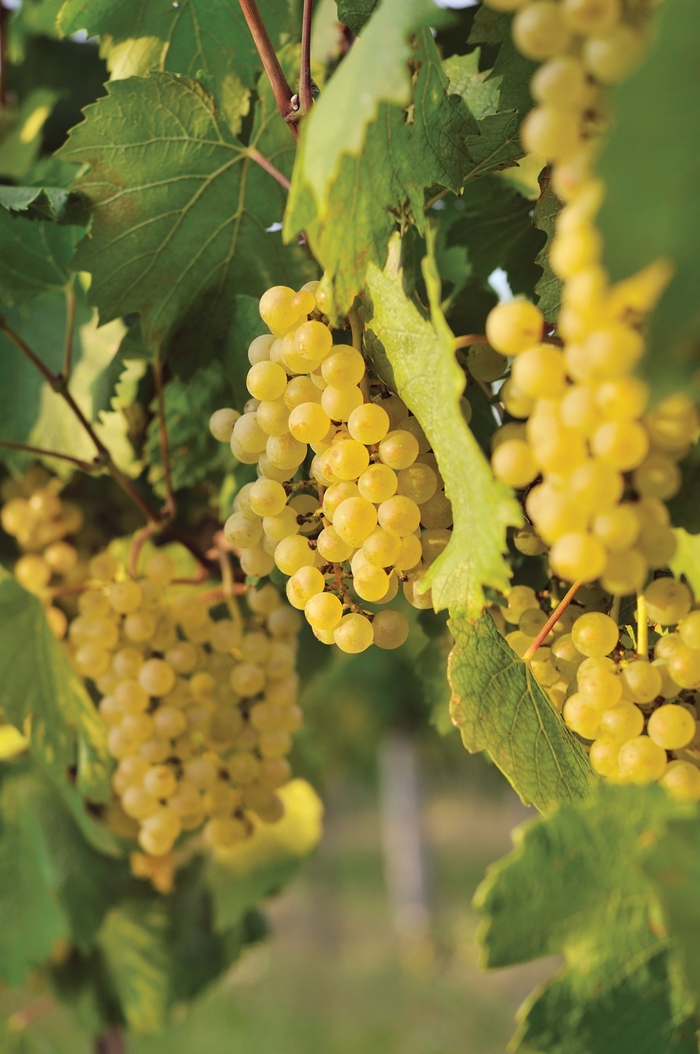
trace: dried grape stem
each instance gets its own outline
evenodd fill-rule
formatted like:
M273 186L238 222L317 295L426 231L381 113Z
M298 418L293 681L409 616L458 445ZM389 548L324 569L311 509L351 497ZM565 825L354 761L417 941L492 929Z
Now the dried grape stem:
M293 94L278 59L273 45L256 4L254 0L239 0L240 7L245 18L267 75L270 81L277 105L281 115L288 124L294 137L298 139L298 131L294 124L289 122L289 118L294 112L291 100Z
M549 633L559 620L574 598L576 594L583 584L583 580L578 580L571 586L550 617L542 628L530 647L527 650L523 656L523 661L529 663Z

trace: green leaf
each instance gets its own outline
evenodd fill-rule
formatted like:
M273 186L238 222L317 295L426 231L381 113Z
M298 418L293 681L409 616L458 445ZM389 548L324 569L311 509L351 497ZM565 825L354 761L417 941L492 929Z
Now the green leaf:
M55 942L69 937L70 931L66 914L56 897L57 881L36 809L36 785L29 775L17 779L7 778L3 781L0 799L0 974L8 984L19 986L25 982L30 971L41 966L51 953Z
M686 977L694 991L700 998L700 952L696 938L700 921L700 860L698 853L700 822L697 816L691 819L673 821L656 844L645 862L645 869L655 882L662 901L669 930L680 948Z
M48 88L36 88L23 100L14 118L13 129L0 141L0 173L2 177L20 180L24 178L37 158L41 147L43 126L61 95L57 92Z
M646 61L613 92L614 124L600 161L600 173L607 186L599 221L605 240L604 262L614 280L629 276L662 255L672 258L677 271L650 322L650 351L645 368L656 395L690 382L697 388L696 364L700 355L691 342L700 338L700 309L697 292L700 276L700 259L697 248L700 237L700 186L696 177L700 163L700 141L692 131L700 119L700 83L697 77L696 58L700 45L700 10L693 0L672 0L658 9L656 28L649 42Z
M484 585L507 592L509 588L509 569L504 559L506 527L521 523L521 513L509 489L494 480L488 465L462 415L459 403L466 379L455 358L453 338L440 309L439 281L431 257L425 258L424 272L431 305L432 323L423 318L415 306L405 297L398 265L398 241L394 242L385 273L370 264L367 285L374 315L367 325L381 345L392 367L396 391L418 419L429 440L445 483L445 492L452 503L454 524L451 542L427 572L426 585L431 587L434 609L465 610L476 618L484 606Z
M27 592L8 574L4 571L0 580L0 707L11 724L22 730L27 718L31 723L30 751L55 782L65 785L68 769L77 768L76 785L85 797L94 802L108 801L110 796L110 776L112 764L106 748L106 728L93 706L81 681L71 667L64 646L55 639L46 621L40 600Z
M491 71L480 72L479 67L482 50L478 47L464 56L456 54L443 61L443 69L449 81L449 92L459 95L467 105L474 117L478 120L497 113L499 108L499 82L490 77Z
M532 675L529 665L519 659L499 632L489 613L485 612L479 620L473 621L461 615L451 617L448 625L455 642L449 659L448 675L452 693L450 708L452 719L459 729L466 748L471 754L485 749L526 804L533 804L542 812L551 811L557 803L585 798L590 792L592 773L585 753Z
M108 38L112 60L116 49L120 66L128 62L129 75L142 75L153 69L199 78L202 73L223 95L233 82L252 89L262 64L237 0L181 0L177 5L156 0L67 0L61 10L59 25L62 33L67 36L81 30ZM291 30L290 5L279 0L260 0L258 8L274 43L279 47L282 35Z
M164 1025L170 996L169 954L167 943L168 917L164 901L148 901L126 900L108 913L98 936L98 942L128 1025L136 1033L143 1034L159 1030Z
M175 491L210 479L214 485L213 477L220 476L234 465L229 445L216 442L206 425L213 411L231 403L231 393L221 362L215 361L198 370L185 383L176 377L166 386L164 394L165 418L170 450L172 484ZM149 466L149 480L157 494L164 497L166 493L159 441L159 424L156 416L149 427L145 451Z
M536 228L545 233L547 239L536 258L536 263L544 271L534 288L539 299L537 304L548 322L556 322L559 313L561 302L562 283L552 269L549 260L549 251L555 228L555 223L562 206L551 186L548 170L546 168L540 178L541 193L534 210L533 221Z
M680 464L682 475L682 484L678 493L667 502L672 524L677 527L683 528L692 534L700 533L700 502L698 498L700 482L700 443L695 443L692 447L689 454Z
M676 551L670 563L671 569L676 577L685 576L693 591L695 598L700 597L700 535L692 535L682 528L677 528L674 532L677 543Z
M222 360L232 395L232 406L241 411L249 396L246 385L246 378L250 365L247 354L249 346L255 337L264 332L265 327L261 320L259 310L259 301L253 297L241 295L236 297L233 321L231 326Z
M0 301L9 307L28 302L39 294L65 289L70 279L69 265L77 243L84 233L84 228L69 226L60 226L53 223L33 222L23 216L14 216L3 207L0 211ZM3 195L7 192L24 188L2 187L0 191Z
M425 702L431 709L430 721L441 735L446 735L454 730L450 715L449 708L451 693L447 678L447 664L449 654L453 641L449 632L445 631L436 637L431 638L415 660L416 673L423 687Z
M499 12L485 5L478 10L469 39L468 44L477 44L500 45L495 64L489 75L492 79L500 78L499 85L499 111L517 111L520 121L532 107L533 102L529 89L530 80L538 65L522 56L514 45L512 38L512 14Z
M402 66L387 67L386 76L376 73L386 65L376 61L376 49L385 47L372 32L372 24L384 25L384 16L406 6L399 0L383 5L321 96L302 135L283 232L288 241L303 229L325 270L324 282L330 314L344 313L362 286L369 261L381 268L398 214L413 221L422 233L425 188L438 184L458 192L472 164L466 145L467 135L477 131L475 121L459 98L447 94L448 85L431 32L425 30L412 40L410 49L391 31L391 59ZM341 106L343 113L366 93L369 98L361 120L349 119L348 134L334 107ZM399 27L409 24L406 15L426 10L425 0L413 0L403 17L396 16ZM412 97L406 62L408 56L417 72ZM327 162L327 148L332 152L332 165ZM436 12L431 0L426 5ZM393 103L380 101L387 96Z
M279 234L266 230L282 218L285 196L282 187L248 157L247 149L218 116L212 100L195 81L165 73L110 83L108 95L86 109L87 120L74 129L60 156L89 164L92 169L77 184L95 206L90 236L78 248L74 266L94 273L89 296L100 312L101 323L138 311L146 346L174 337L172 352L186 358L196 353L200 365L211 357L214 343L228 331L234 291L259 296L265 288L282 281L299 285L314 275L313 266L300 246L282 247ZM283 171L291 169L294 142L270 102L269 89L258 106L250 143Z
M338 21L348 26L355 35L359 34L377 6L378 0L337 0L338 14Z
M564 954L567 966L552 980L533 994L520 1012L521 1023L510 1049L547 1054L587 1054L615 1050L616 1054L663 1054L696 1051L696 1042L688 1019L694 1005L679 975L678 964L666 938L656 891L640 865L667 820L683 811L658 788L619 788L606 785L584 804L564 804L553 816L530 823L515 832L515 851L492 867L476 894L475 905L484 917L480 931L486 966L506 966L551 954Z
M82 208L82 198L60 187L29 186L0 186L0 207L11 212L26 212L29 219L65 220L70 217L69 222L79 222L74 219L76 212Z

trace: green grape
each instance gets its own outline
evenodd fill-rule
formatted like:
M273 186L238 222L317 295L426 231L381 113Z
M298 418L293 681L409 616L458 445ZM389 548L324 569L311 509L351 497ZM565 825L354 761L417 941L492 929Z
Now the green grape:
M547 104L535 107L527 116L521 125L520 136L526 151L538 153L552 162L559 162L568 160L576 154L582 142L575 116L571 109ZM534 7L548 0L536 0Z
M278 515L271 517L264 517L262 521L262 529L266 537L274 541L278 542L295 535L299 533L299 526L297 520L297 516L294 510L291 506L285 506ZM226 527L224 530L226 535Z
M655 580L646 588L644 595L646 602L648 618L653 623L658 623L662 625L675 625L688 615L692 604L692 599L688 588L681 582L669 577L663 577Z
M274 401L264 401L260 403L256 411L257 423L262 431L269 436L282 436L289 430L290 412L282 398Z
M601 718L601 729L602 733L618 743L623 743L642 734L644 726L644 716L641 710L631 702L621 701L616 705L604 711Z
M400 539L401 547L398 558L394 561L394 568L399 572L408 571L414 568L420 563L422 556L422 540L414 535L408 535Z
M367 500L377 504L389 499L395 494L398 488L398 478L396 472L387 465L377 463L369 466L360 476L357 481L358 493Z
M287 376L285 371L279 364L268 361L261 361L252 366L249 370L246 377L246 385L251 396L261 401L272 401L282 398L287 385Z
M518 630L506 634L505 639L514 652L522 659L534 641L534 638L527 635Z
M534 608L529 608L523 612L518 623L519 630L534 639L547 622L547 615L538 607ZM539 649L542 651L547 649Z
M387 594L389 587L389 577L381 567L375 566L368 562L354 573L353 588L360 598L368 602L378 602Z
M106 673L110 666L111 660L110 652L96 644L88 643L79 648L75 654L75 662L80 672L84 676L94 680Z
M91 558L88 564L89 573L91 578L107 583L113 580L119 568L119 563L109 552L103 552Z
M566 725L579 735L586 739L595 740L599 734L601 717L603 712L602 706L595 700L576 692L565 701L562 712Z
M652 702L661 692L662 684L662 676L657 668L645 660L636 660L622 668L622 676L631 697L635 702L644 704Z
M123 710L117 703L113 696L105 695L100 701L98 708L100 714L105 724L116 727L120 725L125 715Z
M323 362L321 368L322 377L328 385L340 390L351 389L357 386L365 375L365 364L362 355L354 349L345 345L334 346Z
M308 321L301 324L294 334L294 350L296 354L312 362L321 361L332 349L332 336L328 327L319 321Z
M214 817L208 821L203 830L203 836L206 843L213 848L229 848L246 839L249 830L243 821L234 817Z
M224 527L224 534L227 541L233 548L249 547L258 543L262 536L263 526L259 517L248 516L242 512L234 512L226 521Z
M637 468L647 456L649 443L645 429L639 423L624 421L609 421L600 426L593 435L591 445L594 454L613 468L624 472Z
M552 663L564 678L573 679L579 667L585 658L575 646L570 633L564 632L558 638L554 640L551 647L552 657Z
M336 507L333 519L333 525L340 538L355 548L359 548L374 529L377 523L377 510L373 504L362 497L352 497L344 500Z
M175 671L166 661L156 658L151 658L146 661L139 671L138 682L143 689L151 696L164 696L174 688L176 678Z
M596 516L593 522L593 532L608 549L614 551L626 550L633 546L637 539L641 529L640 523L633 506L626 504L621 504L615 508Z
M604 416L610 420L627 421L636 420L642 416L649 399L649 390L647 384L632 376L625 375L620 377L607 381L598 386L595 391L595 400L596 404Z
M576 109L582 108L588 92L588 87L585 69L578 59L569 55L561 55L541 65L530 80L530 91L536 102ZM482 380L495 379L483 377Z
M579 691L581 695L595 700L603 707L608 707L616 705L622 697L622 683L620 678L617 674L615 665L610 659L588 657L579 665L576 676Z
M253 339L249 346L248 351L248 359L250 364L254 365L259 362L269 360L271 349L276 340L275 336L271 334L263 334Z
M196 787L188 781L183 780L178 783L176 791L168 801L168 805L178 816L183 817L201 812L201 797Z
M419 508L420 516L420 522L427 530L446 529L452 526L453 520L452 505L443 490L437 490L429 500L421 504Z
M161 705L155 712L153 719L155 726L155 730L157 735L164 739L175 739L180 736L186 731L187 725L187 719L184 713L180 710L174 707L165 705Z
M518 624L521 618L523 613L529 609L539 609L539 605L535 591L531 587L524 585L514 585L508 596L508 607L502 610L506 621L511 623Z
M287 504L287 494L284 487L278 482L261 478L252 484L249 494L249 502L252 512L258 517L273 517L279 515Z
M343 422L348 420L353 411L363 404L363 398L362 393L358 387L337 388L330 384L323 390L321 404L331 421Z
M586 36L603 36L609 33L616 27L620 20L622 12L622 6L620 0L563 0L562 11L565 23L574 33Z
M537 556L547 551L547 546L539 537L534 529L529 525L515 529L513 536L513 544L517 550L528 556Z
M334 631L334 640L341 651L352 654L356 654L365 650L373 643L374 635L372 624L366 617L357 613L351 613L344 616Z
M153 764L158 764L166 760L171 754L172 749L171 744L160 738L155 737L141 744L140 749L140 755Z
M409 632L409 625L404 615L394 610L384 610L375 615L372 623L373 633L373 643L383 650L392 650L401 646L407 639Z
M334 444L328 453L328 464L334 476L341 481L349 481L356 480L367 468L369 464L369 453L366 446L353 439L339 441Z
M405 598L414 608L426 610L433 607L432 594L430 589L424 590L423 585L425 574L424 569L417 569L410 572L407 579L403 584L403 590Z
M294 438L303 443L317 443L324 439L331 426L330 418L321 405L317 401L301 403L294 408L289 415L289 430Z
M616 506L622 495L624 487L624 481L621 473L601 460L590 459L576 469L567 480L566 490L571 502L586 515L602 513Z
M157 798L142 787L132 786L126 788L121 797L121 806L129 817L141 820L153 815L161 808L160 803Z
M320 403L321 399L321 394L319 390L313 382L308 376L298 376L290 379L285 390L283 397L284 403L290 411L303 403L311 402Z
M149 640L155 635L156 629L156 620L154 615L150 612L141 610L132 613L126 616L123 626L124 635L130 640L136 643L143 643Z
M240 649L242 657L245 661L257 663L262 665L266 663L269 657L271 646L269 639L265 633L261 631L246 632L241 642Z
M640 61L645 48L644 38L640 32L625 22L606 35L589 37L583 44L582 58L587 71L600 82L605 85L616 84L623 80Z
M677 392L663 400L648 413L644 420L653 447L676 458L684 456L690 444L695 438L698 428L698 413L692 401L683 393Z
M651 452L644 461L635 471L633 475L633 484L638 493L643 497L668 500L677 494L681 487L682 481L682 474L675 462L669 457L661 453Z
M499 397L502 404L506 410L512 417L519 418L527 418L533 409L534 404L534 400L519 391L513 383L511 378L508 378L499 391Z
M469 346L467 353L467 369L471 376L480 381L489 383L502 377L507 367L507 357L496 351L487 344L474 344Z
M596 773L609 779L618 781L620 777L618 758L620 749L620 741L604 735L592 742L589 753L589 758L591 766Z
M573 429L587 436L591 434L600 422L600 414L595 402L594 390L587 386L576 384L569 387L562 399L559 407L561 419L568 429Z
M44 558L38 554L30 553L21 556L14 566L14 575L18 582L28 591L34 593L40 593L48 584L51 578L52 570L50 566Z
M678 626L678 632L679 638L685 644L692 649L700 651L700 610L693 610L684 618L680 622ZM662 637L658 644L668 640L668 637Z
M676 704L666 704L654 711L649 718L647 728L648 736L657 744L667 750L677 750L686 746L694 739L696 730L696 719L683 707Z
M414 501L402 495L395 495L381 503L377 511L377 518L380 526L390 534L400 537L412 534L419 528L421 520L421 509Z
M282 286L274 286L266 291L261 298L259 306L260 316L276 336L282 336L295 326L300 320L302 316L301 306L296 299L296 293L288 287Z
M218 443L230 443L233 432L233 427L240 416L237 410L233 410L228 407L219 410L215 410L209 419L209 430L212 434Z
M423 562L427 565L432 564L448 545L452 537L452 532L444 529L436 529L426 531L421 535L420 542Z
M314 595L323 592L325 585L324 577L316 566L305 566L296 571L287 582L286 591L287 599L292 606L300 610L304 609L307 602Z
M354 409L348 419L348 430L353 440L357 441L366 445L372 445L378 443L385 438L389 430L390 423L388 414L379 403L368 402Z
M130 677L121 681L114 690L114 698L117 705L126 713L136 714L145 711L149 704L149 693L137 680ZM143 660L141 666L135 675L136 677L143 667Z
M376 527L363 543L362 552L371 565L382 568L393 566L401 553L401 539L387 532L381 527Z
M260 453L265 449L268 437L258 424L256 412L246 412L234 424L231 442L232 448L235 441L243 452L250 455Z
M197 648L191 643L187 641L178 641L176 645L170 649L165 654L166 660L178 674L188 674L193 672L197 667L199 660L199 653Z
M305 459L307 452L307 445L295 439L293 435L289 433L284 435L267 437L266 448L266 454L273 465L281 469L296 469Z
M628 741L621 747L618 759L621 775L625 780L635 784L642 785L659 780L664 773L667 761L665 750L647 736L638 736Z
M379 455L383 463L396 471L410 467L415 461L419 452L419 445L417 439L409 432L402 430L395 430L388 433L379 444Z
M280 541L275 550L274 559L277 566L284 574L291 576L302 567L315 565L315 553L309 546L307 539L297 534L285 538Z
M273 555L265 550L263 547L258 545L249 548L245 548L240 551L240 562L241 568L247 576L254 577L263 577L269 574L273 569L275 565Z
M513 39L518 49L525 57L538 62L566 52L571 40L571 34L564 21L560 5L549 0L538 0L517 13L513 21L512 29ZM487 337L493 342L487 328Z
M96 590L87 590L80 594L77 601L79 613L87 615L92 619L97 619L112 614L112 610L107 597L104 593Z
M495 477L515 489L522 489L533 481L539 473L539 468L533 450L523 439L511 439L499 444L492 455L491 464Z
M265 685L266 677L264 669L255 663L247 662L241 662L235 666L231 673L230 680L231 686L238 695L244 698L250 698L262 691Z
M691 689L700 687L700 652L690 648L682 642L666 660L669 673L674 682L682 688Z
M601 576L601 584L606 591L617 596L624 596L641 590L647 577L648 569L648 564L643 554L636 547L628 550L614 552L609 555L603 572Z
M700 800L700 770L694 765L686 761L674 760L668 764L659 782L672 798L682 802L696 802Z
M166 799L176 791L177 781L174 771L170 766L162 764L156 764L150 768L144 777L143 784L145 790L159 800Z
M583 532L572 532L563 535L555 541L550 551L550 564L555 573L564 580L590 582L595 581L604 571L607 559L605 549L598 539Z
M352 556L353 550L353 546L342 540L332 525L320 531L317 540L317 550L324 559L332 563L341 563L347 560Z
M264 759L261 763L259 777L261 785L275 789L282 786L288 782L291 776L291 767L285 758L276 758L274 759Z

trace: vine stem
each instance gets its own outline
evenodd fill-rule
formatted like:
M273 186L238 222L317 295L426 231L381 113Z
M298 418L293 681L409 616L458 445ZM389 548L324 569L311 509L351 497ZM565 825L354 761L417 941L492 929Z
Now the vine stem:
M138 578L138 564L140 554L147 540L153 535L155 528L154 524L149 524L138 532L135 536L130 548L129 557L129 573L133 579Z
M527 650L523 656L523 661L529 663L549 633L559 620L572 601L583 584L583 580L578 580L571 586L550 617L542 628L530 647Z
M248 147L247 152L248 157L274 178L288 193L291 188L291 181L279 170L261 153L254 147Z
M644 595L640 593L637 596L637 654L643 659L648 660L648 625L646 601Z
M177 507L172 481L170 454L165 413L163 374L162 362L160 356L160 346L157 346L153 364L156 391L158 414L159 444L163 466L166 491L166 504L162 521L167 522L176 515Z
M454 350L456 350L476 344L480 344L489 343L485 334L468 334L459 337L455 337L453 342Z
M37 455L40 457L50 457L69 462L86 473L93 473L101 467L101 463L98 459L94 462L87 462L73 456L21 443L8 440L0 440L0 446L3 447Z
M123 1030L116 1026L110 1026L95 1038L94 1049L95 1054L126 1054L126 1045Z
M275 52L273 45L256 4L255 0L239 0L240 7L246 21L266 73L270 81L277 105L281 115L288 124L296 140L299 134L294 124L289 122L289 118L295 112L292 103L292 92Z
M4 315L0 315L0 328L45 379L55 393L61 396L78 420L92 441L97 451L96 464L90 471L96 471L101 464L120 487L138 507L149 523L160 523L160 515L138 491L131 480L115 466L109 451L102 442L69 391L67 378L60 374L53 373L27 343L8 323Z
M26 1005L8 1017L7 1021L8 1032L17 1033L22 1031L34 1021L54 1008L56 1002L52 995L42 995Z
M74 335L76 315L76 297L73 282L67 287L65 292L66 300L66 322L65 333L64 356L63 376L67 381L70 377L72 368L72 350Z
M309 113L313 105L311 73L311 40L312 20L313 0L304 0L301 41L301 60L299 94L299 115L303 116Z
M614 595L610 615L614 622L619 625L619 621L621 602L621 595Z

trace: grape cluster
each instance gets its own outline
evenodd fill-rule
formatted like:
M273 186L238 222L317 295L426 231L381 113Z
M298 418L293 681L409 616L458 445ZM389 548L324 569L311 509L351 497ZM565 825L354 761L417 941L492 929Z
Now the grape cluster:
M564 283L556 338L548 337L540 309L523 299L499 305L489 315L485 332L494 349L513 358L511 373L500 392L501 403L511 418L495 436L492 463L495 476L519 490L531 487L524 506L548 554L552 571L564 580L600 581L611 594L625 595L642 589L650 569L666 567L676 546L664 502L680 490L681 474L678 465L698 433L698 412L685 394L675 393L648 411L648 386L632 375L645 350L641 325L671 277L671 264L662 258L631 277L612 286L601 264L602 239L594 223L605 189L592 170L599 129L593 116L601 107L601 87L621 79L645 47L642 27L628 20L619 0L537 0L533 3L488 0L497 9L517 10L513 23L514 42L527 57L544 61L531 80L531 91L537 103L522 125L523 146L552 162L552 185L564 203L549 252L550 265Z
M5 532L15 538L23 553L14 565L14 575L22 586L42 599L50 628L57 638L64 638L67 627L67 619L63 610L51 602L55 588L78 587L85 579L87 572L86 562L73 544L66 540L80 531L83 525L82 511L72 503L60 498L61 482L37 466L18 479L5 481L2 488L2 495L5 500L0 512L0 523Z
M449 543L452 513L431 447L416 418L410 415L403 401L368 376L362 352L347 344L334 343L328 322L318 309L315 294L318 283L311 283L297 292L285 287L271 287L260 300L260 314L271 332L257 337L250 346L247 385L251 398L241 415L229 408L215 412L209 426L217 439L230 442L234 456L243 463L257 464L258 480L241 487L224 530L228 543L240 553L241 566L250 577L268 575L275 566L288 577L287 594L291 606L303 611L317 638L348 653L360 653L373 643L387 649L399 647L408 635L408 622L400 612L389 609L373 613L364 609L362 603L388 604L396 595L401 581L406 598L416 607L431 607L430 591L418 591L427 567ZM302 468L310 446L313 455L307 479Z
M700 737L697 720L700 697L700 609L692 609L692 595L683 583L671 577L660 577L650 583L643 594L648 618L658 636L654 645L642 654L622 644L617 623L603 611L568 608L533 657L531 665L534 676L544 687L569 728L590 744L589 755L593 770L613 782L641 784L657 781L679 800L700 801ZM508 607L503 610L505 620L519 627L505 637L517 653L523 656L547 621L532 589L517 585L510 594ZM603 595L592 590L591 600L595 605Z
M108 551L90 560L88 587L78 596L79 615L69 624L68 641L72 662L81 675L90 679L101 697L97 708L108 729L108 752L119 761L112 781L122 812L121 829L129 830L128 816L146 857L136 854L131 861L135 871L167 885L172 879L172 858L164 862L182 831L195 831L203 825L203 841L214 848L234 845L252 834L249 810L267 823L280 819L284 806L274 791L291 777L287 756L302 717L297 700L296 649L300 620L271 583L245 595L249 615L244 619L232 601L223 618L190 588L171 586L176 568L167 554L157 553L146 562L143 577L132 578Z

